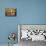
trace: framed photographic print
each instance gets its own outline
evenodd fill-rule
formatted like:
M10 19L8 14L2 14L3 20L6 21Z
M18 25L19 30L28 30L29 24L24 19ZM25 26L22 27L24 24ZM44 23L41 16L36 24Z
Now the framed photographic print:
M41 42L39 44L43 42L46 42L46 24L18 24L18 41L20 43L20 46L31 46L32 45L32 43L34 44L35 43ZM33 42L34 42L34 43Z
M16 16L16 8L5 8L5 16Z
M41 25L36 24L38 25L34 24L36 25L32 24L33 25L29 24L20 24L19 26L18 24L18 29L20 32L20 40L24 40L22 39L26 40L39 41L46 41L46 25L42 24L44 25L41 24ZM18 33L19 33L19 32L18 31Z

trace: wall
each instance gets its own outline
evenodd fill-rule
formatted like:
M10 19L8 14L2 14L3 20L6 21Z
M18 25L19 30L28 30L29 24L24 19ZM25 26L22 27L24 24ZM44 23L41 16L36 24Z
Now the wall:
M11 0L1 0L0 3L0 44L7 44L8 42L7 35L8 37L9 32L16 32L17 33L18 32L17 28L17 24L46 24L46 0L13 0L15 1ZM6 17L5 14L5 8L9 7L8 8L10 7L17 8L17 16L15 17ZM13 1L13 2L12 3L12 1ZM17 43L17 40L16 41Z

